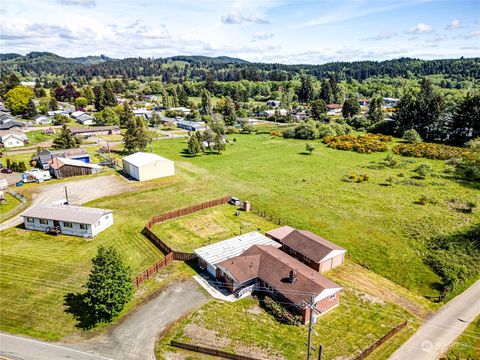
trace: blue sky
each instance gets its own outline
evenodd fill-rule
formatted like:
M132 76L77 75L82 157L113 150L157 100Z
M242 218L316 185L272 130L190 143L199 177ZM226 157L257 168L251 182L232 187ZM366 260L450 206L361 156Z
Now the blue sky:
M1 0L0 5L0 52L14 52L24 54L31 51L49 51L68 57L103 54L112 57L162 57L182 54L238 57L251 61L294 63L323 63L332 61L381 60L408 56L428 59L480 56L480 0L471 1L439 0L328 1L234 0L230 1L204 0L189 1L185 0L115 0Z

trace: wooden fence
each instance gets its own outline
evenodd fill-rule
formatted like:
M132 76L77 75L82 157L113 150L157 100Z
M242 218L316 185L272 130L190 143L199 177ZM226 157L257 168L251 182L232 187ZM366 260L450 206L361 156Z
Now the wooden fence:
M224 196L224 197L188 207L159 215L153 217L148 221L143 230L143 234L156 246L165 254L165 257L136 277L133 282L134 286L137 287L145 281L150 278L160 270L174 260L184 261L188 261L196 258L196 254L177 251L171 248L170 246L151 231L152 227L156 224L190 214L199 211L227 203L231 197L229 196Z
M253 206L252 205L251 210L255 215L262 217L267 220L281 226L286 225L286 222L282 219L276 216L270 214L265 211Z
M239 360L259 360L258 358L248 357L250 356L239 355L210 348L183 343L172 340L170 344L171 346L191 351L210 355L224 358L228 359Z
M154 275L161 269L166 266L173 261L173 254L171 251L170 253L166 255L166 256L146 270L144 271L135 278L133 282L134 287L138 287L140 285L145 281L149 279Z
M396 334L406 326L408 322L404 321L398 325L388 333L380 339L378 340L374 343L368 348L353 360L360 360L364 359L368 356L376 349Z

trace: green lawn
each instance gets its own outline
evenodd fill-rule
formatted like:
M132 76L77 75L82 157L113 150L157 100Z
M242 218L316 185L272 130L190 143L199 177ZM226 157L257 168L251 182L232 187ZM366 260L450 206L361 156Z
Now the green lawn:
M229 204L225 204L162 223L157 224L153 227L153 231L172 248L178 251L187 252L191 252L195 249L206 245L233 237L238 235L252 231L256 231L265 232L278 226L250 212L249 213L241 211L240 216L236 216L237 209L233 206Z
M466 214L453 210L447 202L453 198L474 201L480 205L480 187L458 182L448 174L443 173L445 166L443 161L406 158L394 155L399 164L393 168L380 165L387 153L364 154L330 149L320 142L313 142L316 148L312 155L305 155L305 141L287 140L266 135L235 135L237 141L227 145L226 151L222 155L184 156L181 151L187 147L183 139L154 143L153 150L161 155L176 161L176 167L184 169L192 174L204 175L203 183L210 183L223 192L252 201L252 204L282 218L291 226L310 230L348 249L348 257L359 264L421 295L434 297L439 294L438 287L441 280L422 260L428 242L435 237L461 231L480 222L480 212ZM429 163L439 175L422 180L415 178L414 168L423 163ZM369 175L369 181L364 183L343 182L342 178L353 173ZM422 195L436 201L423 206L416 203ZM386 180L390 177L400 182L391 187Z
M448 360L476 360L480 359L480 315L472 322L462 334L454 343L450 348L444 358Z
M40 130L36 131L32 131L26 132L29 142L29 146L35 145L42 142L54 139L55 135L50 135L44 134L43 130Z
M9 193L4 191L4 197L6 201L6 203L4 204L0 204L0 221L6 220L6 216L9 216L9 213L14 209L21 204L21 202Z

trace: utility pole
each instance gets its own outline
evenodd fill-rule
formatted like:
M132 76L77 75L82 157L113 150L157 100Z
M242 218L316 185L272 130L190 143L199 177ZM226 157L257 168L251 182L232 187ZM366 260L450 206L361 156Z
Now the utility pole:
M66 204L69 205L68 193L67 188L65 185L64 190L65 190Z
M315 299L313 295L312 296L310 302L307 304L310 311L309 318L308 342L307 347L308 345L307 352L307 360L311 360L311 351L312 347L311 343L312 337L312 332L313 322L315 307Z
M318 360L322 360L323 345L321 343L319 346Z

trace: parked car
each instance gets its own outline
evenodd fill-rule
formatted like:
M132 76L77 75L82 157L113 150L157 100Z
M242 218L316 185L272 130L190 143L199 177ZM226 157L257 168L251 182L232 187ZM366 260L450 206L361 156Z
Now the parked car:
M18 181L16 184L17 187L20 187L24 185L24 182L22 181Z
M12 172L12 170L8 168L4 168L0 171L3 173L7 174L11 174Z

